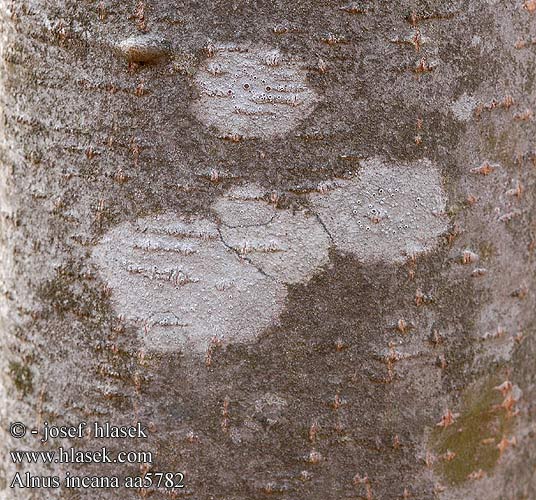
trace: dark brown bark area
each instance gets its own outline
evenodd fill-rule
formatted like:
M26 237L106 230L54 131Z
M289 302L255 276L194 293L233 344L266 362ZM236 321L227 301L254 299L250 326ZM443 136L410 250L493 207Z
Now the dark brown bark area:
M2 429L14 421L69 423L98 420L123 424L138 421L154 424L150 445L158 454L154 469L186 472L187 498L239 500L367 498L367 483L374 498L446 498L535 499L535 305L534 282L536 145L534 141L536 4L530 1L367 1L349 5L337 1L127 2L0 2L0 111L2 334ZM213 352L210 365L190 352L151 353L131 325L122 326L105 281L90 259L93 248L107 231L121 223L168 211L212 217L210 205L233 185L253 182L278 195L278 208L307 208L307 196L323 181L345 178L360 170L360 161L373 156L405 163L427 158L439 166L448 198L449 229L434 250L402 265L360 261L333 248L327 265L307 283L291 285L280 321L247 344L227 344ZM295 129L281 138L228 140L198 120L190 106L199 96L192 77L214 42L254 43L302 58L308 85L321 98L318 106ZM498 390L484 409L475 402L475 388L508 380L516 387L516 417L495 409L500 426L490 431L494 441L487 450L473 437L449 466L442 457L442 430L436 426L447 408L474 424L503 402ZM148 32L166 38L170 53L152 64L129 64L114 47L132 35ZM9 490L14 469L1 463L0 498L126 498L124 490L71 492ZM515 437L517 443L498 456L497 444ZM462 263L467 248L480 257L478 263ZM467 114L455 111L455 102L473 102ZM0 447L2 454L16 445L5 436ZM138 468L111 468L97 472L138 472ZM471 480L466 477L482 468L487 477Z

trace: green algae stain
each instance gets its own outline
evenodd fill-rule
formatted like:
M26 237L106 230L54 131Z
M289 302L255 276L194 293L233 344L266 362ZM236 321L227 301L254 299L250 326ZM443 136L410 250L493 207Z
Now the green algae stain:
M471 473L481 470L488 473L493 469L500 457L500 453L497 445L503 437L511 435L513 420L504 409L499 407L504 399L500 391L493 388L504 382L498 376L481 379L464 391L461 409L457 410L458 416L452 425L446 428L438 427L432 432L431 441L434 452L438 458L435 466L438 472L452 485L457 485L466 481ZM455 453L455 457L448 461L444 455L450 452Z
M29 394L33 389L33 376L31 371L29 367L16 362L9 362L9 373L16 388L20 392L24 395Z

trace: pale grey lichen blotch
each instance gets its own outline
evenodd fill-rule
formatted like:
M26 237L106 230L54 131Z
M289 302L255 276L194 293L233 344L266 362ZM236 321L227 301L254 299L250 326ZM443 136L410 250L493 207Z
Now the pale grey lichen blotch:
M437 168L425 159L410 165L395 165L375 159L362 162L362 168L355 178L324 184L321 192L308 195L312 211L279 209L265 200L265 191L253 184L234 187L212 204L213 218L185 218L174 213L142 218L135 223L125 222L108 232L94 249L92 257L112 290L112 301L118 314L137 325L148 349L170 351L184 349L199 353L205 352L214 336L229 342L245 342L253 340L265 329L276 322L285 305L289 285L305 283L329 261L329 248L333 245L341 252L352 254L362 261L402 262L411 256L430 250L437 244L438 236L446 231L448 221L444 212L446 200Z
M278 318L284 306L288 284L306 280L326 261L329 239L314 216L276 209L264 201L236 196L236 191L214 204L215 212L225 215L220 222L203 219L186 219L171 213L141 219L136 223L126 222L108 232L94 249L93 258L112 290L112 301L118 314L137 326L148 349L170 351L182 349L200 353L205 352L214 336L229 342L244 342L253 339ZM241 212L253 214L244 226Z
M359 174L353 179L340 181L336 187L324 193L313 193L309 198L313 208L332 236L337 249L354 255L362 261L403 262L413 255L425 252L433 248L437 243L438 236L448 229L448 218L445 213L446 196L443 190L439 171L429 160L422 160L409 165L388 163L376 158L362 162Z
M472 96L465 94L459 97L456 101L452 103L450 108L455 118L460 121L465 122L469 121L472 117L477 106L478 102L476 98Z
M251 44L245 45L221 44L215 46L212 57L208 57L200 66L194 77L194 81L200 97L192 103L192 110L197 119L207 126L214 126L221 134L250 138L254 137L265 138L284 135L294 128L314 110L318 97L308 84L302 62L280 52L276 49L256 46Z
M221 234L224 242L265 273L278 281L289 284L307 281L313 271L327 263L330 243L329 236L313 214L307 214L303 211L279 210L265 202L254 199L236 199L231 197L218 200L214 208L222 219ZM253 223L252 216L256 219Z

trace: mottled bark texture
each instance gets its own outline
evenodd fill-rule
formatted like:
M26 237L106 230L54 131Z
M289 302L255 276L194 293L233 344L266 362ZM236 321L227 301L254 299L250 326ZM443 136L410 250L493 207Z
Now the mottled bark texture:
M151 424L149 448L158 453L153 470L185 471L187 488L177 496L203 500L392 498L449 499L534 499L536 455L535 206L536 2L532 0L365 0L350 4L336 0L125 1L0 0L1 400L1 455L22 444L7 437L8 422L74 424L81 420ZM136 491L12 490L7 486L16 468L2 458L0 465L0 499L119 499L143 497ZM83 470L105 474L139 473L139 467L106 466ZM34 473L63 473L67 468L26 467ZM85 449L101 444L88 440Z

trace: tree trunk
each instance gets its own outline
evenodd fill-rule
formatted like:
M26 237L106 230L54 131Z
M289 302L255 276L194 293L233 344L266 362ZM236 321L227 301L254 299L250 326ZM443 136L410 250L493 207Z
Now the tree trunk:
M0 0L1 399L0 494L1 500L166 498L219 499L536 499L535 272L536 227L535 62L536 0L513 0L301 1L236 0L205 2L142 1L138 2ZM77 450L147 451L129 464L14 463L13 450L57 450L60 446ZM184 488L124 487L125 479L159 472L184 473ZM92 423L126 426L140 422L148 438L98 439ZM41 444L44 429L88 423L85 437L53 437ZM97 479L78 488L66 483L68 477L117 476L120 487L94 489ZM25 438L12 438L14 422L28 426ZM54 475L62 482L58 489L45 481Z

